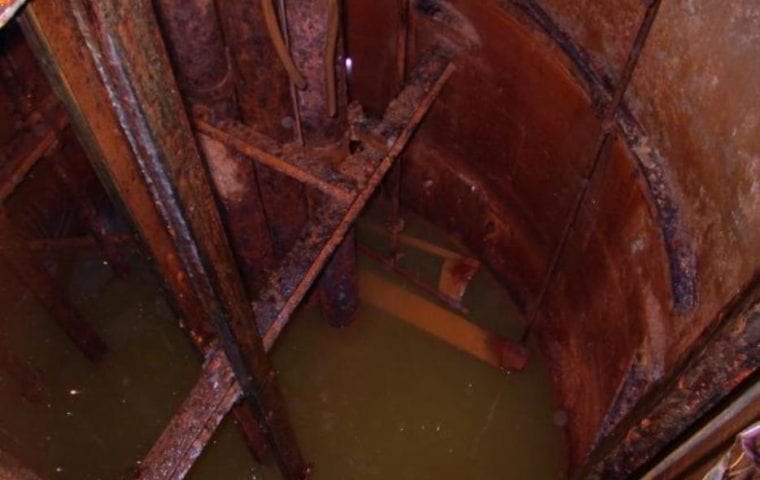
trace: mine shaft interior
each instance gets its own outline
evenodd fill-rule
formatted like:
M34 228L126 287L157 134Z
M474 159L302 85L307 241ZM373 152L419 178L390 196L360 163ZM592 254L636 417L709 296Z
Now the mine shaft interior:
M406 479L697 479L760 478L760 6L756 0L309 0L0 0L0 456L0 480Z

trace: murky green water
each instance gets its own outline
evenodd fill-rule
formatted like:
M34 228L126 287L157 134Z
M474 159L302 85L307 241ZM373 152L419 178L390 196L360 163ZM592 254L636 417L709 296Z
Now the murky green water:
M363 307L354 326L340 330L329 327L315 308L306 308L293 319L273 351L273 359L287 400L294 427L307 459L315 464L315 479L554 479L560 475L561 435L553 423L547 372L536 354L525 371L508 376L442 343L375 308ZM199 374L199 359L178 328L153 277L138 265L129 284L111 279L106 268L93 258L77 259L69 275L73 296L112 349L106 363L96 368L88 364L22 288L5 280L0 286L0 300L4 306L0 327L13 350L42 372L47 398L37 405L22 399L14 382L0 370L0 447L24 461L47 478L67 480L117 479L123 477L148 450ZM258 466L251 458L229 418L191 473L189 479L278 479L276 468ZM472 320L514 338L521 329L510 300L487 272L480 271L463 300L471 310ZM434 280L440 262L428 255L408 251L406 264ZM445 239L422 223L413 223L408 231L445 243ZM398 278L361 258L361 269L372 269L398 282ZM359 238L379 246L382 238L362 230Z

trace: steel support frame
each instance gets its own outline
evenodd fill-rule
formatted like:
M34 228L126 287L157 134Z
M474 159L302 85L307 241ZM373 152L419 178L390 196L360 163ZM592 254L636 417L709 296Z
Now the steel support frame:
M25 33L57 92L66 105L89 157L103 180L128 211L166 283L173 303L185 321L197 346L205 350L212 339L218 339L246 401L265 426L266 435L286 479L308 478L309 472L294 435L272 369L264 351L234 258L225 234L213 193L176 85L151 3L147 0L130 1L122 0L37 0L26 9L22 22Z
M63 98L86 150L100 176L130 214L167 285L175 306L186 322L195 344L207 357L201 378L148 456L135 478L183 478L221 421L239 398L247 399L260 419L286 478L306 478L311 471L302 458L290 426L264 350L269 349L360 213L435 101L454 69L446 57L435 53L427 59L386 115L386 120L364 131L385 142L383 150L369 144L345 159L335 178L350 179L353 188L323 180L325 172L309 171L308 165L285 166L290 162L264 156L265 150L243 152L322 192L321 213L306 228L303 237L267 282L276 300L249 305L216 206L209 181L179 95L149 1L145 1L37 0L26 12L21 25L59 95ZM86 55L79 54L80 45L86 45ZM169 461L173 468L160 468Z

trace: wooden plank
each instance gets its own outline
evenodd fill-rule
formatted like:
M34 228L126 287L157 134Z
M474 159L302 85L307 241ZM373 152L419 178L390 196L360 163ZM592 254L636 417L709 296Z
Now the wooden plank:
M456 299L451 297L428 283L417 273L406 269L400 266L399 262L393 261L392 257L383 254L365 245L359 244L359 251L369 258L384 266L422 290L438 299L438 300L449 308L463 315L469 315L469 310L461 303L460 299Z
M462 253L445 248L422 239L406 234L401 233L399 236L399 241L404 244L426 253L437 256L443 259L460 260L465 261L469 260L478 261ZM386 236L390 236L391 232L387 228L368 221L359 221L360 227L365 228L374 233Z
M518 371L524 368L527 362L527 351L522 347L499 335L479 327L466 319L395 284L375 273L364 271L360 272L360 294L363 301L400 319L461 351L466 353L490 365L505 371Z

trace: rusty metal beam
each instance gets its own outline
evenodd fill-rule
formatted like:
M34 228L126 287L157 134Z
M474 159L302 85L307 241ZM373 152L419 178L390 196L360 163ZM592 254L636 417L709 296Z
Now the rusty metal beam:
M198 107L204 110L206 114L214 118L239 118L239 110L236 98L234 74L224 39L214 0L197 0L190 2L179 0L156 0L153 4L166 41L167 49L175 67L177 82L192 107Z
M686 432L745 381L760 372L760 277L756 276L743 292L721 312L715 328L706 337L701 339L701 345L674 370L668 381L653 390L641 401L633 412L600 445L577 477L586 479L637 478L662 449L673 443L678 437Z
M241 117L236 91L235 73L218 16L216 4L213 0L196 0L192 2L177 0L158 0L153 2L177 76L180 89L194 115L214 121L238 121ZM255 165L242 158L234 151L207 138L201 138L199 145L207 163L217 194L223 206L223 217L229 230L234 253L240 262L244 280L251 294L258 289L258 278L275 264L274 249L259 188L259 181Z
M137 480L181 480L187 474L226 415L241 397L242 393L230 365L221 349L211 349L198 380L157 441L140 464L139 468L130 478Z
M708 460L713 454L732 440L744 429L760 418L760 380L756 380L751 386L696 432L684 441L661 461L640 478L643 480L675 480L685 477L692 468Z
M294 156L288 157L282 156L280 152L271 152L259 146L268 143L260 138L261 134L238 122L220 122L213 124L204 120L196 119L193 123L200 134L206 135L224 144L249 158L302 183L316 189L340 202L345 203L352 199L351 185L344 185L348 179L341 179L339 173L329 171L329 165L318 165L293 162L299 158ZM330 177L337 178L344 181L340 183L333 181Z
M270 279L270 286L261 296L262 300L253 302L265 346L271 345L287 323L291 315L347 233L387 172L409 141L424 117L440 94L449 77L453 74L455 67L441 58L433 57L423 64L415 81L405 88L386 113L385 120L376 127L375 133L384 136L392 145L385 153L369 147L347 158L344 164L354 174L358 184L362 186L352 203L345 207L328 203L319 209L302 239L297 244Z
M202 373L196 385L142 463L140 469L133 478L143 480L178 480L182 479L218 426L225 413L231 409L240 390L236 388L227 357L219 354L218 349L212 349L209 353ZM343 238L330 236L336 234L333 223L336 215L346 210L333 202L325 202L321 211L327 216L315 219L305 241L300 242L280 267L278 275L272 279L272 288L262 296L263 300L253 305L259 322L268 315L278 315L289 316L330 256L328 243L334 248ZM397 156L441 90L453 68L449 66L434 84L428 95L419 102L411 115L409 123L399 136L393 150ZM262 328L267 334L264 338L264 349L270 349L284 324L273 323ZM366 199L379 184L377 169L366 184ZM417 92L426 90L425 86L416 85ZM291 296L286 299L282 297L283 292ZM389 158L383 157L381 164Z
M395 0L397 11L397 20L395 44L395 78L396 94L402 90L406 80L407 68L409 36L410 0Z
M303 128L303 135L306 146L322 146L335 142L341 138L347 127L345 105L347 100L345 78L342 68L333 78L327 78L326 72L329 67L336 67L334 55L326 55L326 50L330 48L330 34L336 35L338 15L331 15L337 7L337 3L332 0L315 0L307 2L286 2L287 12L287 27L293 61L298 67L305 80L304 84L299 85L297 100ZM330 91L335 93L335 105L337 115L330 115L328 95ZM342 42L333 36L335 42L333 51L342 52ZM329 18L335 20L330 24Z
M297 106L301 119L304 144L309 147L321 147L334 150L336 159L348 151L344 140L348 122L347 109L348 101L346 75L342 62L337 61L344 51L341 30L341 2L337 0L317 0L306 2L287 2L287 26L293 58L306 79L307 87L296 94ZM322 278L318 280L319 298L323 316L331 325L346 326L353 321L359 303L355 272L356 256L353 234L349 233L345 242L334 249L335 253L326 266ZM333 160L329 156L323 160L329 162Z
M244 288L220 219L211 186L174 81L150 1L144 0L71 0L67 2L39 0L27 9L24 24L26 33L53 83L67 104L91 160L116 191L129 212L169 288L173 302L190 327L192 336L201 347L216 335L248 402L266 424L266 434L286 479L307 478L309 470L300 453L271 367L256 331Z

